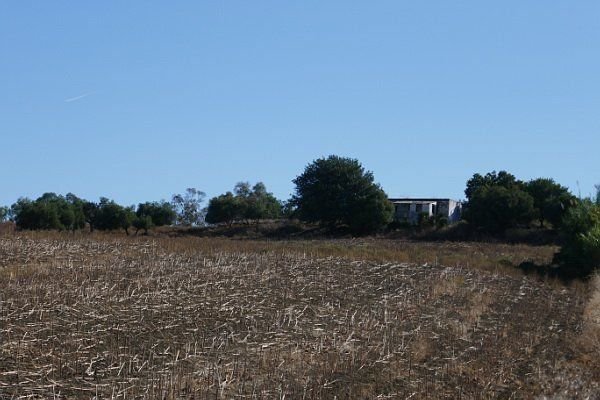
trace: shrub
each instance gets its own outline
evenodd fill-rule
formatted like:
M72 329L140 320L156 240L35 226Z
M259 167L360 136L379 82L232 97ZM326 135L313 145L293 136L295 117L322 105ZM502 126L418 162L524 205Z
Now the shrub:
M556 255L553 262L558 265L560 274L566 278L584 278L589 276L592 272L600 267L600 206L594 204L589 200L581 200L577 206L571 208L567 213L561 225L563 244L560 251Z
M436 215L434 218L436 228L440 229L445 227L448 226L449 222L449 218L443 215Z

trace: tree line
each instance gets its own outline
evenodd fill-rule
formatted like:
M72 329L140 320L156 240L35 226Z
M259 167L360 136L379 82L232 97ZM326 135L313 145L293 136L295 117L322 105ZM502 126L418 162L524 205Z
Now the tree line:
M205 193L191 187L182 194L174 194L170 201L147 202L127 207L103 197L97 203L82 199L70 193L64 196L48 192L34 201L23 197L10 207L0 207L0 220L12 219L19 229L43 229L76 230L87 227L91 230L110 230L123 229L128 235L131 230L148 232L149 228L167 225L200 226L210 224L259 223L264 219L292 218L330 228L345 226L355 235L374 233L386 227L394 220L394 211L386 193L375 180L372 172L366 170L358 160L334 155L312 161L293 181L296 190L288 201L277 200L263 183L240 182L230 191L210 199L207 206L203 207ZM542 229L551 228L561 233L562 249L555 259L556 265L578 265L576 273L584 273L600 266L600 186L596 198L582 199L571 194L568 189L549 178L538 178L525 182L504 171L483 174L476 173L466 182L463 218L470 230L484 232L491 235L501 235L509 229L536 225Z
M128 236L131 231L148 233L151 228L171 225L188 226L202 226L206 224L226 223L230 225L236 221L242 221L258 223L265 219L280 218L282 205L266 188L264 184L260 182L251 187L248 182L239 182L234 189L234 193L229 192L210 200L208 207L203 207L205 193L195 188L189 188L182 194L174 194L170 202L164 200L140 203L136 206L123 206L103 196L96 202L83 199L70 192L65 196L54 193L45 193L37 199L20 198L10 207L0 207L0 222L10 219L15 222L18 229L29 230L50 230L73 231L84 229L103 231L124 230Z
M568 279L586 277L595 270L600 269L600 185L596 185L596 196L587 198L576 197L565 187L548 178L539 178L524 182L506 171L494 172L483 175L475 174L467 183L465 193L467 199L464 212L464 218L471 227L492 234L501 234L510 228L529 227L535 220L541 229L549 226L559 233L560 250L556 253L551 265L542 270L546 273Z

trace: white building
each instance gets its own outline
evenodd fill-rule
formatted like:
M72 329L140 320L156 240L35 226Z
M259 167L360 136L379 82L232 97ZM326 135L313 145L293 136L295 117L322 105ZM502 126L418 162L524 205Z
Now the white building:
M450 224L458 222L461 218L462 206L462 202L450 199L430 198L391 198L390 200L394 206L394 218L396 221L407 222L414 224L418 222L420 213L428 217L439 216L446 217Z

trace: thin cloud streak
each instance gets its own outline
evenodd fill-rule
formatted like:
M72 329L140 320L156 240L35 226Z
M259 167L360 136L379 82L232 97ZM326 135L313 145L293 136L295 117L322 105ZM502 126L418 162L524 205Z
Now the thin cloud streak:
M65 99L64 102L68 103L76 101L82 99L91 95L95 93L96 92L89 92L81 95L70 98Z

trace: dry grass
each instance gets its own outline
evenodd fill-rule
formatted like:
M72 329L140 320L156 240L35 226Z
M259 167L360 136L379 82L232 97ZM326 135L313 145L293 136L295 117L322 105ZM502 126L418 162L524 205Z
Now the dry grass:
M600 275L595 275L590 282L590 298L585 307L584 312L584 327L583 334L581 338L581 349L589 360L600 360Z
M262 242L189 238L128 238L105 235L44 234L0 237L0 398L332 398L528 398L545 395L588 398L598 395L598 359L588 357L572 344L589 330L589 294L586 285L565 286L521 275L509 266L525 259L546 262L554 249L499 245L398 243L390 241Z

